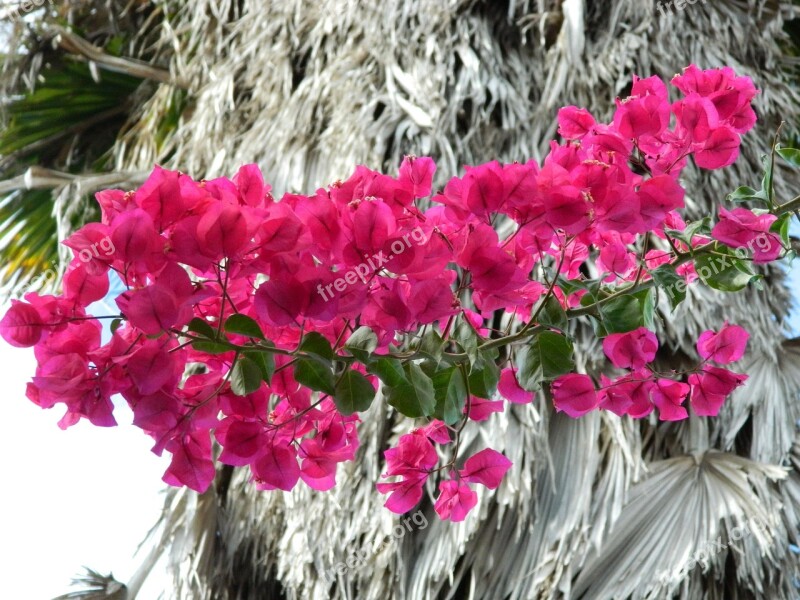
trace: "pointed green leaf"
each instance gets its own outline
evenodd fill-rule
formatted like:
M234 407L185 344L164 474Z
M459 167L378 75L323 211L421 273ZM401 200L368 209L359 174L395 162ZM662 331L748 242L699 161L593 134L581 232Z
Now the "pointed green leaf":
M213 341L197 340L192 342L192 346L195 350L209 354L216 355L234 351L231 347L222 343Z
M348 416L356 412L366 411L370 406L375 396L375 390L370 382L360 372L353 370L348 370L337 384L335 390L334 401L338 410L344 415Z
M727 196L727 200L734 202L748 202L754 200L765 202L768 200L766 193L762 190L756 190L747 186L741 186Z
M633 295L625 295L614 299L600 305L600 312L604 327L608 333L624 333L635 329L644 325L644 308L639 298Z
M195 333L210 340L215 340L217 337L217 331L204 319L195 316L188 324L186 329L190 332Z
M243 355L247 357L257 365L261 371L263 380L269 384L275 369L275 364L273 355L269 352L254 350L243 352Z
M317 332L307 332L304 336L299 349L304 352L315 354L329 360L333 360L334 354L330 342L324 336Z
M416 347L416 351L432 359L438 363L441 360L445 343L441 336L436 331L431 330L424 335Z
M383 357L376 360L366 367L371 374L377 375L382 382L387 386L392 387L397 387L407 382L406 377L401 364L397 359L387 357Z
M240 314L235 314L228 317L224 324L224 328L227 332L258 339L264 339L265 337L260 327L256 321L246 315Z
M345 344L345 348L351 353L351 355L361 362L366 363L369 359L370 354L377 348L378 342L377 336L369 327L363 326L355 330Z
M468 378L469 382L469 389L471 394L480 398L489 399L495 393L499 379L500 371L494 360L485 354L481 365L478 369L473 366Z
M759 278L750 268L748 264L730 255L725 256L711 255L704 255L697 258L695 262L695 269L701 280L711 288L726 292L741 291L752 281Z
M776 152L789 163L793 166L800 167L800 150L793 148L784 147L776 148Z
M550 331L544 331L535 336L529 345L523 347L518 354L517 360L518 368L517 377L521 387L529 391L537 391L543 381L551 380L574 369L573 352L573 346L569 339L562 334Z
M565 329L567 325L567 316L560 302L556 296L551 293L547 298L539 310L537 321L539 324L561 330Z
M321 359L314 357L308 358L299 358L294 365L294 377L297 382L306 387L315 391L319 391L332 396L335 392L334 378L331 366Z
M421 370L420 366L409 362L405 367L406 380L397 387L388 387L385 391L387 402L405 416L415 418L432 415L435 409L435 400L432 380Z
M466 400L467 393L462 372L458 367L451 367L433 374L432 379L436 404L433 416L449 425L453 425L461 419Z
M262 382L262 372L258 365L252 360L244 356L239 356L232 369L230 380L231 389L235 395L243 396L254 392L259 389Z
M677 273L674 266L669 264L665 264L650 272L653 278L658 287L667 297L673 310L686 298L686 291L687 285L685 279Z

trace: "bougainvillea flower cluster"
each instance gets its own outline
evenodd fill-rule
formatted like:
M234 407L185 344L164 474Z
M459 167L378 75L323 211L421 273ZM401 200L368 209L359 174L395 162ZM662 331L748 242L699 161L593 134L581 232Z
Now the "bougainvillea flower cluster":
M353 460L359 447L358 422L378 392L399 414L418 422L385 453L385 480L377 485L391 511L408 512L439 481L434 508L441 518L462 521L478 501L477 486L495 489L512 463L490 447L464 457L459 452L460 433L468 421L483 422L494 413L550 397L556 409L576 418L597 409L642 419L656 409L661 420L687 419L689 405L697 415L713 415L745 377L721 367L742 358L748 333L733 324L703 334L696 344L701 362L688 373L659 373L653 307L659 288L698 278L721 290L714 274L704 275L699 262L709 252L730 253L770 230L777 217L741 208L722 212L716 227L687 225L681 217L685 192L678 177L691 159L701 169L729 166L738 156L741 135L755 124L753 83L726 68L704 71L692 66L671 81L683 95L672 103L664 80L635 78L630 97L619 100L611 124L600 123L586 110L569 106L558 113L560 143L554 141L544 161L473 165L433 194L434 160L407 156L395 177L359 165L350 177L310 194L286 194L276 200L256 165L243 166L234 177L197 181L182 173L159 168L135 191L108 190L97 194L103 220L82 227L64 242L74 253L59 296L31 293L13 304L0 323L1 337L14 346L34 348L38 366L26 396L43 408L65 405L64 428L84 418L99 426L115 425L113 397L119 396L133 409L134 423L154 438L154 452L172 455L164 481L203 492L214 479L216 462L249 469L259 490L290 490L301 481L319 491L335 486L338 464ZM579 318L593 325L611 365L624 374L595 377L575 372L567 323ZM108 294L110 275L124 283L109 340L101 344L101 323L86 308ZM753 249L755 262L777 259L782 247L780 236L771 237L774 247ZM114 251L89 253L100 245Z

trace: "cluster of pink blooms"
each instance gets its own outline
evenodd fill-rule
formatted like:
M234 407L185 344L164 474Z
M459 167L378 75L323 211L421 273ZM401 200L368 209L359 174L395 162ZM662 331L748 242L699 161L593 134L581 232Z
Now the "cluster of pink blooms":
M551 387L556 408L573 417L579 417L599 407L621 416L627 414L634 418L643 418L658 408L660 420L673 421L688 418L688 411L683 405L688 396L695 414L703 416L716 416L727 396L746 381L747 376L705 363L729 364L740 359L744 354L749 334L739 326L726 324L719 332L705 331L697 341L697 351L705 361L688 375L688 385L671 377L664 377L647 366L655 359L658 348L658 341L654 333L644 328L621 334L608 335L603 341L604 353L615 367L628 370L627 374L612 381L604 375L600 376L601 388L597 391L591 377L581 374L569 374L557 378Z
M558 113L561 144L554 142L545 161L472 166L433 197L430 209L418 208L418 200L430 197L435 166L430 158L406 157L396 178L360 166L349 179L307 195L287 194L275 201L257 166L243 166L234 177L202 181L158 167L137 191L108 190L97 194L103 221L84 226L65 242L74 252L59 296L31 294L13 304L0 324L2 338L16 346L34 346L38 367L26 395L41 408L65 405L64 428L84 418L99 426L115 425L111 397L120 394L132 409L135 423L155 439L154 451L173 455L164 481L204 491L215 474L212 438L221 446L220 463L249 467L259 488L291 490L300 479L317 491L333 487L338 463L355 458L358 416L340 414L332 398L297 383L293 355L311 331L329 340L334 353L378 388L378 378L350 356L343 345L355 327L368 327L378 336L374 356L396 351L424 326L436 328L447 341L458 318L484 336L489 318L498 310L513 314L518 325L526 324L540 300L554 294L565 310L578 305L585 290L567 291L532 276L539 269L556 271L566 280L584 279L584 264L592 260L609 285L635 281L642 265L634 246L642 234L686 227L678 212L685 203L678 177L691 155L699 168L714 169L730 165L738 156L740 136L755 124L753 83L726 68L704 71L692 66L671 81L684 95L671 104L666 84L659 78L635 79L630 97L619 101L612 125L598 123L587 111L569 106ZM687 417L682 401L690 394L696 414L715 415L726 395L745 378L705 363L689 375L687 383L663 377L647 367L658 347L654 333L642 329L606 337L603 349L614 364L631 372L615 381L602 379L600 392L587 375L564 375L552 384L556 407L575 417L597 407L641 418L657 407L663 420ZM275 372L253 392L239 395L231 389L230 372L239 352L210 350L186 338L189 321L200 319L216 330L234 313L254 319L274 350ZM418 502L438 460L434 443L448 445L457 430L431 418L386 452L386 475L400 480L378 485L390 509L402 513ZM511 462L489 448L473 455L442 484L435 508L443 518L462 519L478 500L470 482L496 488ZM770 220L739 208L723 215L713 237L738 248L769 227ZM702 358L724 364L740 358L747 337L742 328L727 326L718 333L706 332L697 345ZM115 299L124 321L102 345L100 324L85 309L108 293L110 270L117 274L128 289ZM531 402L534 393L521 389L512 366L500 373L498 394L512 403ZM369 258L379 267L326 298L318 292ZM464 417L479 421L504 408L502 399L470 397ZM115 251L83 261L78 256L109 238ZM423 231L425 242L391 251L415 232ZM513 232L501 240L495 228L499 221L513 221ZM240 347L254 343L247 335L228 334L227 341ZM663 251L659 264L672 258Z
M412 509L422 498L424 485L430 473L434 471L439 460L433 442L444 445L451 443L450 435L442 422L434 422L400 437L397 447L385 451L388 477L401 477L400 481L389 483L377 483L377 489L383 493L391 493L385 505L395 513L405 513ZM511 466L511 461L497 451L487 448L466 459L463 468L453 473L453 479L440 481L439 496L434 507L440 518L461 522L477 503L477 494L467 483L479 483L490 489L497 488L506 472Z

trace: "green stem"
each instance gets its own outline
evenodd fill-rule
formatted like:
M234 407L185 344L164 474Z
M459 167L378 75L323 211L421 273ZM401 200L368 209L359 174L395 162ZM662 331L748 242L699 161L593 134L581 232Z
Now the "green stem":
M773 209L773 213L777 216L781 216L788 213L793 212L800 210L800 196L798 196L793 199L785 204L779 205Z

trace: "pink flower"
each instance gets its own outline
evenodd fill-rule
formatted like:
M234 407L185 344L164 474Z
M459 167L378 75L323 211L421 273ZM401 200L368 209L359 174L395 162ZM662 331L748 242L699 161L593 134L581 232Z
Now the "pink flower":
M233 181L238 189L239 193L245 204L252 206L263 206L265 200L270 188L265 184L262 173L258 165L254 164L248 164L242 166L234 177Z
M159 284L154 284L141 289L125 293L117 298L116 302L122 312L130 321L132 325L148 335L154 335L168 330L177 323L180 312L177 298L171 290Z
M643 418L652 412L653 404L651 397L654 386L650 372L642 371L623 376L614 381L610 381L604 377L600 378L603 387L598 393L601 408L608 410L620 416L627 414L634 418Z
M532 402L535 396L534 392L529 392L523 389L518 382L514 370L510 368L506 368L501 371L498 387L498 391L504 398L510 402L520 404L526 404Z
M708 330L703 332L698 339L697 346L698 352L702 358L721 364L728 364L739 360L744 354L749 337L749 333L741 327L736 325L730 325L726 323L718 333Z
M675 179L668 175L657 175L643 183L637 192L641 205L641 215L644 226L648 230L656 227L663 222L669 213L684 206L684 190Z
M401 165L399 171L399 182L409 182L413 191L414 198L423 198L429 196L431 192L432 181L436 168L434 161L428 157L420 157L406 156Z
M440 518L444 520L449 519L454 522L459 522L464 520L469 512L477 503L477 494L465 483L449 480L441 481L439 486L440 494L435 503L434 508Z
M699 416L716 416L727 396L746 381L747 375L739 374L717 367L705 367L702 373L690 375L688 380L691 387L691 403L694 410Z
M504 475L512 465L511 461L503 455L494 450L487 448L477 453L465 461L464 468L459 471L460 476L466 481L472 483L480 483L491 489L496 489L499 485Z
M376 488L381 493L391 493L384 506L388 509L397 514L402 514L409 511L418 504L422 497L423 493L423 485L427 478L427 474L417 474L417 475L405 477L402 481L391 483L377 483Z
M555 408L560 412L564 412L573 418L577 418L597 408L599 404L599 399L594 384L589 376L575 373L557 377L551 386Z
M581 109L573 106L569 106L560 109L557 118L559 126L558 133L567 140L573 140L580 139L586 135L596 122L592 115L585 109Z
M717 240L729 246L736 248L742 248L746 247L752 251L755 263L764 263L777 259L782 249L780 238L769 230L776 219L775 215L767 214L757 215L748 209L744 208L737 208L731 211L721 207L719 221L712 230L712 237Z
M505 409L502 401L494 401L476 397L471 395L469 406L468 418L474 421L479 422L487 420L491 414L501 412ZM467 414L468 408L466 404L462 413Z
M16 300L11 300L11 306L0 322L0 334L6 342L15 347L28 347L33 346L39 342L45 330L43 326L43 320L36 308L30 304Z
M711 170L728 166L734 163L739 154L739 147L741 143L740 136L730 128L725 126L714 129L705 141L702 147L694 156L696 164L702 168Z
M610 335L603 340L603 348L604 352L614 365L621 368L639 369L654 359L658 348L658 341L654 333L642 327L630 332Z
M616 99L617 108L614 115L614 126L625 138L638 138L646 135L659 136L669 124L670 114L670 106L667 98L649 94L641 96L633 95L625 100Z
M215 260L236 255L248 242L251 226L242 208L238 206L217 202L207 208L197 224L197 238L204 255Z
M300 468L297 461L297 453L293 446L282 446L276 444L266 446L261 455L251 466L254 477L260 489L279 489L289 492L296 484L300 477Z
M199 493L205 492L213 480L215 473L214 464L212 460L210 434L198 432L194 434L182 436L179 440L172 443L167 449L173 454L171 462L163 477L165 483L175 486L184 485Z
M659 411L659 419L662 421L673 421L682 420L688 417L688 413L685 407L682 406L690 391L690 386L683 383L668 379L658 379L657 385L652 388L652 399Z

